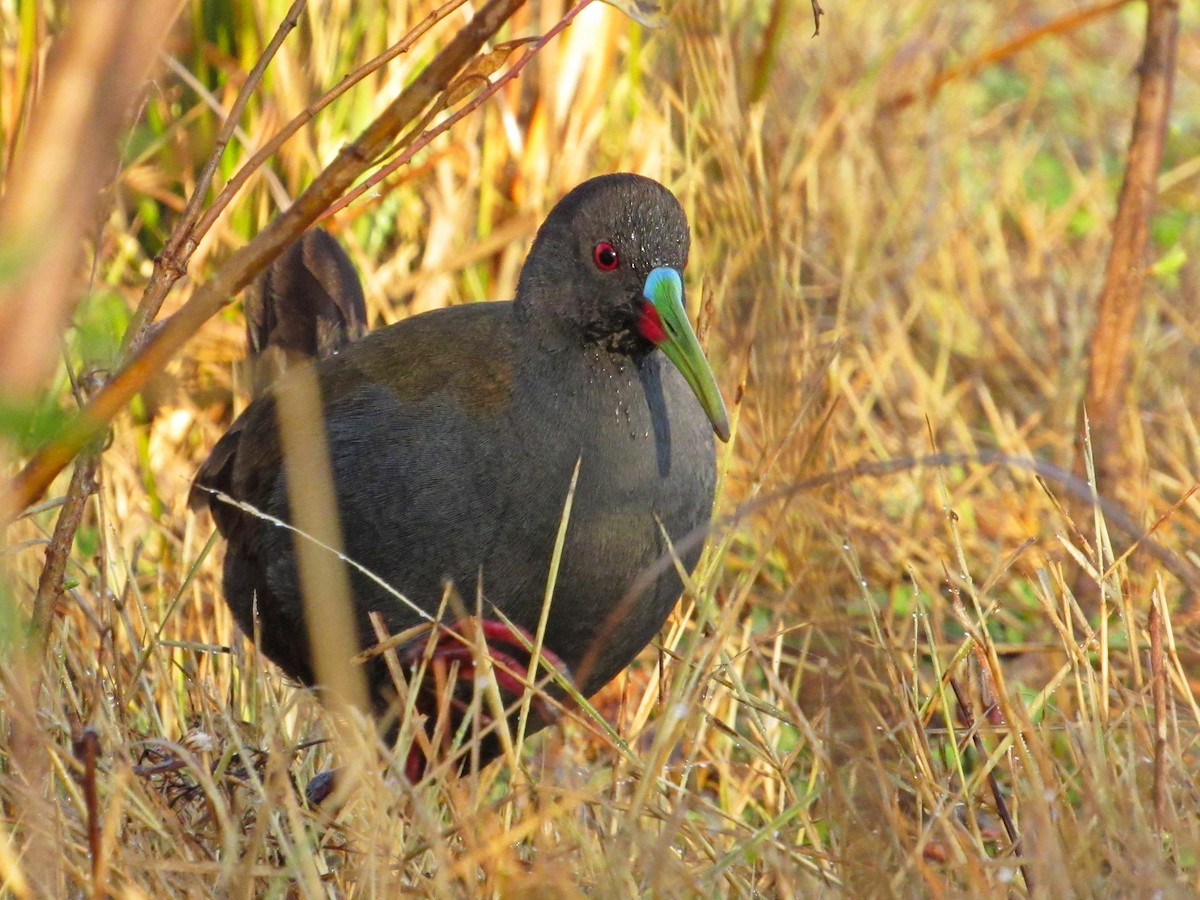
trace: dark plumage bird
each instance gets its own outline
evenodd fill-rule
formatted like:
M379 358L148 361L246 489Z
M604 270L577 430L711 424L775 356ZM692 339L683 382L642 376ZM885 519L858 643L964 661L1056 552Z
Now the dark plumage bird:
M260 283L248 310L252 351L289 356L328 356L315 364L346 555L435 615L450 579L472 610L481 590L484 616L494 609L532 633L538 626L555 541L576 462L580 468L544 642L576 674L581 692L591 694L626 666L659 630L683 589L674 566L667 567L634 601L618 608L637 578L671 551L671 545L710 521L715 485L714 431L724 441L730 436L724 404L685 314L682 279L690 242L685 215L672 193L649 178L620 173L590 180L564 196L542 225L521 272L516 300L446 308L407 319L350 344L363 320L361 292L348 261L331 238L315 231L282 257ZM242 629L254 635L256 610L262 650L291 676L311 685L314 675L291 531L216 498L215 491L283 520L289 519L288 487L282 470L274 391L256 399L220 440L198 474L193 498L207 503L227 543L224 574L225 595ZM379 612L393 635L422 622L421 617L370 578L351 570L352 596L363 646L376 642L367 614ZM367 674L375 702L384 706L390 679L382 665ZM679 552L685 570L693 569L700 551L693 541Z

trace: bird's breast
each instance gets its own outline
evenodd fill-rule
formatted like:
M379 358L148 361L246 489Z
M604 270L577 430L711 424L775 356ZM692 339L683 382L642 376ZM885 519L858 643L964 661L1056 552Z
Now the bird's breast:
M615 497L641 498L642 507L669 505L670 497L712 496L715 454L712 428L698 400L682 376L659 351L638 360L591 349L572 359L567 353L532 378L517 380L513 406L519 440L531 457L545 462L537 468L559 475L572 473L577 458L581 465L579 490L591 489Z
M511 492L515 496L538 496L537 513L506 522L509 549L520 546L548 560L570 499L565 541L554 594L556 604L570 604L571 615L552 618L564 646L585 644L603 635L608 616L642 574L673 554L675 543L686 540L710 521L715 485L715 451L711 425L680 373L658 352L640 361L586 353L571 365L565 360L527 386L518 379L514 393L514 417L521 427L508 429L514 437ZM659 627L683 587L671 564L649 586L620 625L642 646ZM702 539L680 547L678 557L689 572L698 559ZM527 599L540 607L541 596ZM570 488L578 464L573 494Z

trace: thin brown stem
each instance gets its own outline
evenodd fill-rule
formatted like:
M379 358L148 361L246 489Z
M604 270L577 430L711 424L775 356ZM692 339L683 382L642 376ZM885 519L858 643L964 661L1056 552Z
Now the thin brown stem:
M1019 858L1022 854L1022 842L993 768L989 768L986 777L997 811L1009 838L1013 854ZM948 679L955 696L960 722L969 734L981 764L986 765L989 757L978 730L973 715L956 678L951 674ZM1020 863L1019 868L1030 896L1035 893L1033 877L1027 865Z
M316 114L380 67L408 50L436 24L464 4L467 0L451 0L431 12L399 41L387 50L348 75L316 101L292 119L248 160L229 181L197 224L195 231L197 239L207 233L216 220L253 174L298 131L314 118Z
M1141 309L1151 220L1157 204L1158 185L1172 97L1179 24L1179 0L1148 0L1145 44L1139 71L1139 87L1124 177L1113 227L1113 235L1088 353L1088 379L1083 403L1088 432L1077 453L1075 471L1093 473L1095 489L1116 493L1129 484L1129 463L1122 421L1129 406L1135 325ZM1072 589L1090 608L1099 604L1101 585L1079 568ZM1098 565L1104 562L1103 543L1090 522L1094 517L1080 513Z
M1167 672L1163 639L1163 612L1160 592L1156 589L1152 594L1148 623L1150 650L1151 689L1153 704L1154 737L1153 742L1153 802L1155 826L1160 834L1164 833L1166 802L1166 751L1168 734L1166 684Z
M100 740L97 732L92 726L84 726L73 740L73 753L82 770L79 780L82 786L85 801L87 840L92 869L92 896L98 900L109 895L104 886L105 859L103 852L97 779L97 762L100 751Z
M96 490L95 479L100 449L93 447L79 457L66 494L66 499L56 521L54 530L47 548L46 559L41 572L33 605L29 646L33 657L39 661L44 657L53 618L63 591L64 575L76 532L81 522L88 500Z
M326 212L326 216L333 215L353 202L403 166L408 164L417 153L479 106L517 76L529 61L551 40L564 30L578 14L590 4L593 0L580 0L577 4L571 9L501 76L493 82L487 82L487 87L480 91L467 103L433 128L419 134L402 153L344 196Z
M278 51L287 36L297 25L308 0L295 0L272 39L248 74L216 137L212 151L197 177L192 193L164 249L155 260L152 276L126 331L123 350L127 354L138 347L145 338L147 328L157 315L163 301L173 286L186 271L192 253L211 223L200 226L203 203L227 146L237 128L248 101L258 87L267 67Z
M1133 331L1140 308L1145 275L1150 222L1158 196L1157 181L1162 159L1172 97L1179 26L1179 0L1149 0L1144 52L1139 70L1139 88L1126 168L1113 229L1113 241L1105 272L1104 284L1097 306L1097 319L1089 348L1089 374L1085 403L1092 430L1094 460L1098 485L1108 484L1125 467L1120 422L1128 389L1133 349Z
M433 103L492 35L522 6L525 0L490 0L415 79L351 144L346 146L289 209L279 215L249 243L234 253L210 281L200 287L175 315L167 319L55 440L37 453L9 486L10 499L0 509L20 510L40 497L53 479L96 433L105 427L156 371L160 371L210 317L225 305L293 241L384 152L399 133Z
M1029 30L958 65L947 68L936 74L922 91L907 91L894 98L888 105L890 109L899 109L911 105L920 95L932 100L949 82L972 76L988 66L996 64L1031 46L1046 37L1069 33L1094 19L1107 15L1128 4L1132 0L1107 0L1094 6L1072 11L1035 28Z

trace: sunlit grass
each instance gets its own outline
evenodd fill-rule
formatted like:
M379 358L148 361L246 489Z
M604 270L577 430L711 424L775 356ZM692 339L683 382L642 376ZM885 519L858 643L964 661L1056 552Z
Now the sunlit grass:
M117 424L67 572L73 583L55 625L39 691L4 680L0 880L10 892L89 893L99 876L114 895L364 894L629 896L1006 895L1033 879L1042 894L1185 895L1200 882L1196 612L1180 584L1144 554L1102 562L1064 512L1068 490L1003 465L921 468L791 492L802 479L872 461L996 449L1069 467L1075 455L1086 348L1127 137L1142 11L1133 5L920 96L937 73L1024 31L1050 12L1019 5L831 5L815 39L808 4L679 1L667 29L652 34L597 3L513 83L376 191L328 222L359 267L375 324L451 303L510 297L535 226L563 191L595 173L629 168L661 179L679 194L694 228L689 295L706 306L710 352L736 431L722 459L721 525L657 645L592 702L615 734L581 711L519 746L521 763L458 777L448 761L410 787L362 722L337 723L239 638L220 594L220 545L184 502L195 468L243 402L241 320L236 306L214 319ZM131 309L209 151L221 116L290 3L188 5L164 67L139 108L80 284L92 284L65 344L73 368L110 365L126 307ZM1134 476L1100 488L1149 528L1186 495L1200 470L1196 194L1200 130L1196 54L1183 52L1159 215L1126 426ZM412 26L430 5L313 2L257 92L220 168L226 178L286 121ZM268 222L425 63L468 14L459 10L421 43L325 109L247 186L203 243L170 307ZM0 70L0 140L19 141L31 79L57 28L56 10L38 34L27 3L0 0L6 42ZM56 510L45 508L7 531L6 591L26 614ZM95 729L103 873L93 873L78 734ZM318 771L347 762L353 775L336 812L306 809L302 790ZM1176 553L1195 555L1200 499L1189 496L1153 536ZM1148 612L1162 609L1167 717L1154 714ZM1076 561L1105 572L1107 620L1070 594ZM523 9L507 36L542 33L563 10L553 2ZM1023 843L1015 854L987 774L991 773ZM65 369L52 400L72 409Z

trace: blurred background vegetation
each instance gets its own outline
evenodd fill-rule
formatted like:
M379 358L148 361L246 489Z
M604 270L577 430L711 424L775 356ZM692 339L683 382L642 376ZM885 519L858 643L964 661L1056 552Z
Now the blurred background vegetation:
M1143 4L1014 3L829 3L816 37L810 4L794 0L674 0L655 31L595 2L493 98L326 222L358 265L375 325L448 304L510 297L533 231L558 196L592 174L629 169L661 179L680 196L694 229L688 286L735 421L735 439L723 458L722 527L661 639L596 700L619 741L582 713L525 744L520 767L496 765L462 779L436 770L414 788L374 763L336 814L306 809L296 789L331 762L328 719L308 693L288 685L237 633L221 599L212 524L184 503L194 469L246 400L241 312L236 301L209 322L116 420L71 548L44 660L6 667L0 705L0 883L13 895L433 895L752 896L1024 893L1188 896L1200 885L1200 801L1196 788L1200 627L1188 588L1140 548L1115 560L1094 548L1067 487L1000 463L921 467L927 454L1004 452L1071 470L1079 450L1087 355L1129 140L1145 17ZM118 108L119 146L63 277L71 315L35 388L0 396L0 449L6 476L50 437L118 358L125 330L236 96L291 3L178 0L164 47L130 109ZM1122 434L1130 469L1120 483L1098 486L1169 551L1194 561L1200 524L1200 381L1200 15L1185 3L1175 87ZM423 0L312 0L252 93L216 174L210 199L272 135L350 73L397 42L435 7ZM164 316L271 221L469 20L465 6L314 116L247 183L199 243ZM82 3L0 0L0 143L6 196L57 45ZM4 534L2 641L16 660L67 477ZM547 0L522 6L499 39L541 35L561 19L568 5ZM896 472L822 482L820 476L891 459ZM56 172L101 165L97 157L43 160ZM1079 568L1102 590L1098 607L1075 587ZM15 279L16 257L0 248L0 281Z

